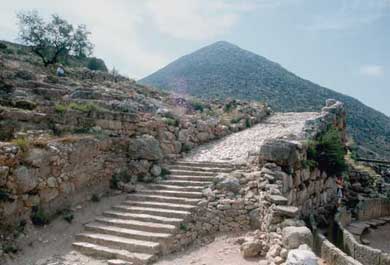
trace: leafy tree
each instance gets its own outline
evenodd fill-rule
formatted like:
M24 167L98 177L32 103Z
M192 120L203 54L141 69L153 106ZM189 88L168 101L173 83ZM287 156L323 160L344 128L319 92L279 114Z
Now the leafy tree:
M45 66L56 63L60 56L66 56L70 54L80 57L85 57L91 54L93 49L93 44L89 41L88 36L91 34L87 30L85 25L78 25L76 29L64 19L57 15L53 14L50 22L45 22L43 18L39 15L37 11L18 12L17 14L19 29L19 36L21 41L26 45L30 46L33 52L39 56Z

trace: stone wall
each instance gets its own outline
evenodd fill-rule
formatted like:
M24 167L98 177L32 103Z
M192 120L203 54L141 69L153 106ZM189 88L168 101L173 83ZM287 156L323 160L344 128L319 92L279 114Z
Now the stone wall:
M14 224L23 219L28 220L34 205L40 208L49 216L89 198L95 193L99 194L108 190L112 176L124 171L131 179L125 180L131 184L138 180L150 182L161 177L163 164L172 159L178 158L185 152L198 145L224 136L233 132L245 129L247 120L254 124L262 121L269 113L269 108L262 106L242 103L236 110L243 118L240 123L228 124L223 123L221 119L212 117L200 118L196 115L184 115L174 124L166 122L165 118L146 113L137 115L122 113L92 111L85 113L70 110L63 113L53 114L50 119L55 127L63 131L71 131L82 126L88 126L86 134L69 134L65 136L55 136L44 130L37 130L21 132L18 139L12 142L0 142L0 216L3 225Z
M321 257L326 263L326 264L333 265L365 265L349 256L330 242L331 241L327 240L325 236L318 232L316 232L314 238L314 248L317 255Z
M308 218L311 214L315 214L317 220L326 222L328 212L336 205L336 188L334 176L328 176L326 172L313 167L307 166L307 154L308 142L325 132L331 127L335 128L340 131L343 141L345 141L346 117L343 103L332 100L328 100L320 115L316 118L306 122L305 127L300 135L290 137L281 139L268 139L261 148L259 154L259 160L260 164L269 163L274 163L282 168L284 172L275 174L279 176L276 180L280 182L279 186L281 193L287 200L287 205L298 207L299 215L303 218Z
M356 239L345 227L350 224L352 220L351 215L344 207L335 217L335 219L341 233L342 237L343 246L344 250L348 255L364 264L377 265L390 265L390 254L374 248L359 243ZM363 201L364 207L359 209L358 210L358 216L364 218L358 220L365 220L377 218L387 216L389 215L390 204L387 200L381 199L372 199ZM371 208L367 208L367 206L371 206ZM377 207L378 205L378 209L373 209Z

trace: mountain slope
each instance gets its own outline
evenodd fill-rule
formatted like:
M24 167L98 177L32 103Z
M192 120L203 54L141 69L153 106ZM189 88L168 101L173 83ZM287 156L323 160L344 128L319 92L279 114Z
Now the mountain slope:
M326 98L334 98L343 101L347 106L349 132L359 146L359 153L363 156L368 157L381 156L390 158L390 118L353 98L323 87L301 78L283 68L278 64L258 55L240 48L227 42L217 42L176 60L160 70L141 80L140 83L154 86L164 90L171 90L205 98L225 98L229 97L241 99L264 100L276 111L319 111Z

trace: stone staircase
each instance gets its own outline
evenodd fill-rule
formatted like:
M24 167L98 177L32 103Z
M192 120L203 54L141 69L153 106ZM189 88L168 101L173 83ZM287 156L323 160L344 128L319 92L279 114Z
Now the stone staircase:
M180 227L191 215L193 210L197 207L197 203L201 200L204 187L211 183L214 177L219 173L229 173L236 167L228 163L214 162L195 162L179 161L169 166L170 174L166 180L147 185L146 188L128 196L124 202L103 213L103 216L97 217L94 222L85 225L85 231L75 237L77 241L72 245L75 249L84 254L96 258L107 259L109 264L132 264L137 265L150 264L164 253L169 252L169 246Z

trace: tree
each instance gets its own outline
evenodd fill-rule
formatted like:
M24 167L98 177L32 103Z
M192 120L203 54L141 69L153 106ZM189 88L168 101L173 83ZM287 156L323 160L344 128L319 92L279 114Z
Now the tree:
M89 41L88 37L90 34L85 25L78 25L76 29L64 19L57 15L53 14L50 22L45 22L37 11L18 12L17 14L19 29L19 36L21 41L26 45L30 46L33 52L41 58L45 67L58 61L59 56L66 56L70 54L81 57L89 56L92 52L93 48L93 44Z

